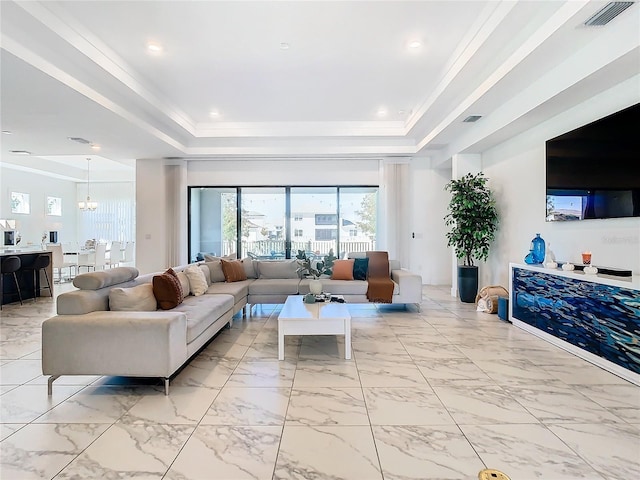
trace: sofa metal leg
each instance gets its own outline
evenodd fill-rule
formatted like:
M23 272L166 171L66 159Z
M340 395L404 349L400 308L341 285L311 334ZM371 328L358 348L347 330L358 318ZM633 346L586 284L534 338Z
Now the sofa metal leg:
M165 395L168 396L169 394L169 389L170 379L166 377L165 376L164 381Z
M61 375L53 375L49 377L47 381L47 388L48 396L52 396L52 388L53 382Z

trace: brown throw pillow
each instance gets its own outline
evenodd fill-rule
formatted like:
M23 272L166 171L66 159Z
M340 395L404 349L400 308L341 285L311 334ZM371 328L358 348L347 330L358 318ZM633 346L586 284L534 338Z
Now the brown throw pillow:
M247 279L246 273L243 265L241 261L237 260L230 261L221 259L222 269L223 270L226 282L235 282L245 280Z
M183 299L181 283L174 271L170 269L163 274L154 276L152 280L153 292L159 308L165 310L171 309L182 303Z
M347 260L336 260L333 265L331 279L338 280L354 280L353 272L354 264L354 259L349 259Z
M172 268L168 268L164 273L170 275L176 279L178 284L181 287L180 290L181 295L180 300L181 304L184 299L184 295L182 292L182 286L179 278L177 274Z

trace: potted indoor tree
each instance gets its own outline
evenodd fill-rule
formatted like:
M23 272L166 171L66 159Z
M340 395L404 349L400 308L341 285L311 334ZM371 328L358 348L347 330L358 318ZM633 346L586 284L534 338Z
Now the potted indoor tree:
M444 218L445 224L451 228L447 234L448 246L454 247L456 257L463 260L463 265L458 265L458 289L461 302L474 303L478 288L478 268L474 263L474 259L485 261L488 256L490 246L495 237L498 225L498 217L494 196L486 184L488 180L481 171L475 175L469 173L459 179L453 179L444 188L451 193L451 198L448 208L449 212Z

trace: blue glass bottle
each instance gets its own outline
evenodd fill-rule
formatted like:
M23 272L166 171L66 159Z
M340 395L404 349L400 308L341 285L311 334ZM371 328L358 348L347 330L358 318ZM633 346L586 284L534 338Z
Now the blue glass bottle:
M540 264L544 262L545 256L545 241L541 237L539 233L537 233L535 238L531 241L531 249L535 263Z
M531 264L535 264L537 263L534 257L533 250L530 250L528 254L526 255L524 259L525 263L531 265Z

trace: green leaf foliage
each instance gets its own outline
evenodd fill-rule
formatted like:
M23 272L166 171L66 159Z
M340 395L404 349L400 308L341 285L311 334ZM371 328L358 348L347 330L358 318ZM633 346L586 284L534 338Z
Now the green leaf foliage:
M295 256L300 266L297 270L298 273L306 276L310 276L317 280L322 275L331 275L334 262L337 259L332 248L329 252L322 260L315 256L307 257L305 250L298 250L298 254Z
M451 180L444 188L451 193L451 199L448 207L449 212L444 218L445 224L451 228L447 234L448 246L454 247L457 258L464 258L464 265L474 266L474 259L485 261L489 254L489 248L495 237L499 222L495 200L491 191L486 184L488 180L481 171L474 175L470 173L458 179Z

